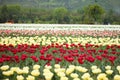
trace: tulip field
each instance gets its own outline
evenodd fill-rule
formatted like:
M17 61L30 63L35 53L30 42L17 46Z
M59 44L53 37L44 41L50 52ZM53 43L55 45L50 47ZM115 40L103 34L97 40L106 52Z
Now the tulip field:
M120 30L82 30L78 29L74 30L61 30L30 30L24 29L20 30L5 29L1 29L0 32L0 80L120 80Z

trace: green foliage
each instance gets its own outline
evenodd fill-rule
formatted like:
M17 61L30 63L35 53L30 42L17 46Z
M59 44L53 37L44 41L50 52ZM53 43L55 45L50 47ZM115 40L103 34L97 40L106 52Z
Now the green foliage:
M8 15L8 9L6 5L4 5L1 7L1 11L0 16L1 14L0 18L0 22L2 22L2 23L6 21L7 21Z
M114 10L111 10L106 13L105 14L103 18L104 25L105 24L120 24L120 19L117 17L120 17L120 15L118 14L116 14L112 11Z
M19 5L6 5L0 6L0 23L4 23L8 21L13 21L15 23L39 23L52 24L50 23L55 24L59 24L57 23L62 24L93 24L97 22L97 23L102 24L120 24L120 19L118 18L120 15L119 13L115 13L113 10L109 11L108 12L103 9L100 5L94 4L95 5L90 5L82 9L75 10L71 10L68 8L63 7L52 9L48 9L32 8L22 7ZM64 2L63 0L62 2ZM51 3L51 0L50 1ZM71 7L72 9L72 6Z
M21 10L19 5L12 5L8 6L8 8L9 20L14 20L14 22L18 22L18 18L20 17L20 10Z
M119 9L120 1L120 0L4 0L0 0L0 5L2 5L7 4L5 5L10 4L18 4L22 6L22 7L33 8L37 8L50 9L54 9L60 7L64 7L70 10L74 10L81 9L86 5L86 6L92 4L96 1L97 1L98 4L102 6L107 10L112 9L115 11L119 12L120 13Z
M3 22L1 23L6 22L10 20L13 20L15 22L19 22L17 21L20 15L20 6L18 5L3 5L1 8L1 13L0 14L1 14L0 18L0 22Z
M63 7L59 8L56 8L53 12L53 18L56 23L65 23L69 22L68 10L65 8L61 8Z
M97 4L93 4L95 5L90 5L85 8L84 10L85 12L84 11L85 17L85 22L86 20L89 24L90 21L90 23L99 22L99 24L102 19L102 16L104 12L105 12L103 8Z

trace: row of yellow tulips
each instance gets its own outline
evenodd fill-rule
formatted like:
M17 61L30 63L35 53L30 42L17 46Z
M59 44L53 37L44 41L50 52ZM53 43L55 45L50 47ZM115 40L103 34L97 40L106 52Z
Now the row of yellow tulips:
M57 36L59 37L51 36L37 36L25 37L21 36L17 37L12 37L8 36L10 37L0 37L0 44L9 44L7 45L11 44L15 45L20 44L27 44L31 45L32 44L47 45L53 43L60 43L58 44L66 43L70 44L72 43L76 44L80 43L84 45L85 44L87 43L99 45L109 45L107 44L111 45L113 44L120 45L120 38L116 38L104 37L105 38L100 37L96 38L97 37L86 37L80 36L76 37L72 36L63 36L65 37Z
M120 66L116 66L113 70L113 67L109 65L105 66L104 65L104 69L106 71L102 71L104 70L102 69L95 65L91 66L89 69L85 67L72 65L68 65L70 66L66 68L60 66L59 64L55 64L54 66L48 66L46 65L43 69L41 74L40 70L41 66L37 64L33 65L32 69L29 68L31 67L26 66L22 68L18 67L11 67L7 65L4 65L0 67L0 71L2 72L2 75L8 77L4 80L9 80L9 77L13 75L15 76L14 79L17 80L37 80L37 79L39 80L41 75L43 75L45 80L52 80L54 76L56 76L56 80L83 80L120 80ZM17 75L14 74L18 73L17 74ZM114 77L109 77L112 76ZM91 74L90 72L91 70Z

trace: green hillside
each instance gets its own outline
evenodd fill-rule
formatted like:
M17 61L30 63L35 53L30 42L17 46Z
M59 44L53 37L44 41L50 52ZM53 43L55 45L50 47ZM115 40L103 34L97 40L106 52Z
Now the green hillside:
M70 10L76 10L81 9L86 6L90 4L94 4L95 2L95 0L0 0L0 5L7 4L19 4L24 7L29 7L36 8L53 9L59 7L65 7ZM107 10L113 9L112 10L118 13L120 13L120 0L97 0L97 3Z
M0 23L10 22L21 23L47 23L65 24L120 24L120 0L0 0Z

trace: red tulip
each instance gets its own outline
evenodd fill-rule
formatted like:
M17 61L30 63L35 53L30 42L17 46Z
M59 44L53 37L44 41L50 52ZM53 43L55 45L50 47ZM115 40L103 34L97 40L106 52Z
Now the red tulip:
M115 51L110 52L113 54L117 54L117 52Z
M25 60L27 57L27 55L26 54L22 54L21 56L21 60Z
M116 47L120 49L120 45L119 45Z
M41 52L40 53L43 55L45 52L43 49L39 51Z
M38 62L38 58L35 56L33 56L29 57L33 59L31 60L35 60L33 61Z
M32 48L30 48L29 51L31 53L35 53L36 51L36 49Z
M1 47L0 50L0 52L4 52L5 50L5 48Z
M52 48L55 46L53 42L51 45Z
M73 50L73 53L77 53L80 52L76 49L77 50Z
M69 57L68 56L67 61L71 62L75 59L73 57Z
M114 62L116 58L116 56L109 56L108 58L111 63L115 63Z
M49 45L45 47L48 49L50 49L52 47Z
M13 58L12 57L8 57L4 60L9 61Z
M64 56L64 59L70 62L71 62L75 59L71 56Z
M102 57L100 56L96 56L96 59L101 61L102 59Z
M108 54L108 50L104 50L102 51L106 54Z
M82 64L84 63L84 58L83 57L79 57L78 60L79 63Z
M56 62L61 62L63 60L60 58L55 58Z
M51 51L54 53L55 53L59 52L56 50Z
M20 56L16 55L14 57L13 55L13 59L16 60L14 61L18 63L19 61L19 57Z
M51 61L53 58L51 54L47 54L46 56L46 60Z
M0 58L0 63L3 63L4 62L4 58Z
M11 50L13 54L15 54L19 51L17 49L13 49Z
M46 60L46 59L44 55L42 55L38 58L40 58L40 60Z
M98 50L99 53L102 53L104 51L102 50Z
M60 53L61 53L65 54L66 52L66 50L62 48L59 49Z
M107 44L106 49L110 49L112 47L108 45Z
M80 55L77 53L71 53L72 56L76 56L76 57Z
M91 56L87 56L86 59L86 60L90 62L94 62L95 60L96 59Z
M82 46L80 49L81 52L84 52L85 50Z
M105 58L108 58L108 55L104 53L101 55L101 56Z
M116 48L112 48L112 51L116 51Z
M50 62L47 62L46 65L49 66L51 65Z
M69 46L69 45L66 43L65 45L68 50Z

